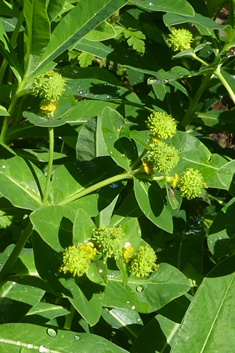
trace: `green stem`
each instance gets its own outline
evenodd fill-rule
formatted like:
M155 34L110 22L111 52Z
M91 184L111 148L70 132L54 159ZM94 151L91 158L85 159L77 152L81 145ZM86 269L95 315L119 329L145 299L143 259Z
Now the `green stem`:
M64 325L64 329L69 330L71 329L73 318L74 318L75 310L74 306L71 303L70 309L70 313L67 315L66 320Z
M131 167L132 169L132 170L138 167L139 167L139 165L141 161L147 152L148 150L145 148L144 150L134 163L133 163Z
M221 65L219 65L214 72L214 75L217 76L226 89L229 94L231 99L232 99L234 104L235 104L235 96L234 92L231 87L221 73L220 70Z
M3 122L0 138L0 143L5 143L6 141L8 126L9 126L10 116L5 116ZM18 96L16 92L13 96L11 103L8 109L8 113L11 114L14 109L16 104L18 100Z
M199 57L194 53L191 53L190 57L191 55L191 57L199 62L205 66L209 66L209 64Z
M209 74L208 74L204 77L200 86L196 94L192 100L191 101L183 119L181 123L182 123L182 125L186 127L186 126L190 124L192 117L194 111L200 99L206 88L207 87L212 75L211 73Z
M24 19L23 11L21 11L16 25L10 40L11 47L12 45L13 49L16 43L17 37ZM4 59L1 66L0 71L0 81L2 84L3 77L8 64L7 60L5 59Z
M0 288L1 288L5 281L6 277L10 272L12 268L19 256L19 255L24 247L30 236L32 231L32 227L31 223L29 223L22 233L15 246L13 250L2 269L0 273Z
M43 203L44 206L47 205L48 201L49 188L50 184L51 177L53 164L53 160L54 144L54 130L51 126L49 129L48 127L49 135L49 158L48 162L47 175L45 188L44 192Z
M57 204L59 205L64 205L76 200L93 192L96 191L96 190L108 185L125 179L132 179L134 174L135 174L140 171L138 169L131 172L125 172L121 174L117 175L114 176L102 181L88 187L80 191L79 191L72 195L66 198L62 201Z

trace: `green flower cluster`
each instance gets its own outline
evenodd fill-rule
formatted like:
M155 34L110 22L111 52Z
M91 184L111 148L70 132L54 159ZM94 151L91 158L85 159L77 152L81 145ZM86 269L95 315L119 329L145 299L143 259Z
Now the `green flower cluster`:
M156 255L154 251L151 247L144 246L140 246L137 252L132 258L129 266L128 267L129 271L133 276L140 277L149 276L150 273L157 269L156 260L157 259Z
M105 226L102 226L102 227L95 230L92 237L92 241L95 245L104 258L110 257L114 257L116 259L120 258L122 256L123 252L123 248L125 248L126 237L124 232L121 227L111 227L109 228Z
M152 162L153 169L157 171L158 172L162 172L166 174L168 174L177 164L179 160L179 154L178 150L176 150L174 146L167 145L165 142L159 141L161 142L154 143L150 145L151 149L148 153L148 160L151 164Z
M45 100L52 102L56 102L62 94L65 88L65 81L60 74L53 71L49 71L45 74L42 74L38 76L38 77L34 79L32 87L34 95L44 99Z
M91 242L86 243L88 244L82 244L78 247L74 246L70 246L65 249L63 253L63 263L59 270L59 271L65 273L63 274L70 273L73 277L78 276L82 276L87 270L89 266L89 261L93 259L96 253L96 248L94 248L94 244Z
M190 200L197 197L201 195L201 193L202 189L206 187L202 174L197 170L192 168L187 168L184 172L179 182L179 187L181 194L181 196Z
M175 119L172 118L172 116L161 112L155 112L149 116L147 121L147 125L151 134L153 138L159 139L163 139L172 138L176 133L176 127L177 127Z
M169 35L168 40L169 45L173 50L174 51L182 51L191 47L191 42L193 42L193 37L190 31L189 31L185 29L172 29L172 33Z

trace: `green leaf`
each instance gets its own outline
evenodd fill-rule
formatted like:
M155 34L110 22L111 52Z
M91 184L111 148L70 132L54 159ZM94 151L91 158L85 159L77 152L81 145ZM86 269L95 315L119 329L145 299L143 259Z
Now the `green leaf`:
M177 331L180 325L168 319L163 316L158 314L151 321L146 324L140 334L135 341L131 349L131 353L137 353L146 351L149 352L161 353L165 353L169 352L175 337Z
M89 215L82 209L78 209L75 218L73 228L73 244L77 246L85 241L86 241L91 238L93 234L93 230L96 228Z
M50 25L48 16L46 10L47 4L47 0L25 0L24 3L23 11L26 24L24 39L26 49L25 53L24 62L27 77L31 72L35 70L42 55L45 49L48 45L50 41Z
M208 238L208 245L210 252L218 258L221 258L229 254L233 254L235 250L235 237L234 230L235 224L234 215L235 203L235 199L233 198L220 210L210 228Z
M135 310L142 313L149 313L159 309L175 298L185 294L189 289L189 283L186 277L182 273L172 266L163 262L157 270L148 277L140 278L130 277L127 285L123 286L121 277L119 272L111 271L111 275L114 274L114 277L109 277L108 283L105 290L105 294L103 300L103 305L108 307L121 308Z
M0 105L0 116L9 116L9 114L4 106Z
M131 4L132 3L141 8L146 9L149 11L156 11L167 12L191 16L194 16L194 10L190 4L185 0L177 0L173 2L170 0L153 0L150 2L146 0L140 2L137 0L131 0Z
M136 51L140 53L144 53L145 51L145 43L143 39L146 39L146 36L140 31L130 28L123 30L123 34L127 40L128 45L133 47Z
M22 78L23 74L23 72L20 64L12 47L7 35L1 22L0 20L0 52L9 64L18 81L20 82Z
M137 202L140 208L147 218L149 219L156 225L160 228L165 230L170 233L174 232L173 231L173 225L172 216L170 210L166 204L166 199L165 190L160 188L155 181L151 182L140 180L134 177L134 190Z
M77 42L100 23L107 19L110 15L126 4L126 0L98 0L95 2L88 2L85 0L81 0L60 22L52 33L50 42L45 51L37 69L37 73L41 70L49 63L61 54L66 50ZM33 73L36 74L36 71Z
M50 21L52 21L59 15L63 8L66 2L65 0L49 0L48 6L47 9L48 16Z
M40 302L29 310L27 314L22 321L22 322L27 323L31 323L37 325L41 324L42 325L55 318L70 314L68 313L70 312L63 307L59 305L52 304L43 302Z
M217 352L215 351L233 353L233 348L235 344L235 339L233 333L233 323L235 319L235 315L233 295L235 288L235 257L232 256L219 264L211 271L203 281L196 293L183 320L172 348L171 353L179 353L186 352L195 353L202 352L206 353ZM223 330L225 326L227 329Z
M116 32L113 26L106 21L104 21L94 29L87 34L84 38L91 41L102 41L110 39L115 37L116 33Z
M42 192L44 191L45 179L43 174L40 169L39 169L30 162L26 161L20 157L16 156L5 160L1 160L0 171L0 191L4 197L6 197L14 206L27 209L32 210L36 209L40 207L42 202Z
M138 157L135 144L130 140L123 136L122 135L122 130L125 126L124 120L120 114L116 111L108 107L103 110L101 117L101 126L103 133L104 140L106 144L108 151L110 155L117 164L126 170L130 172L132 162Z
M35 230L39 233L40 237L56 251L58 252L63 251L64 248L72 244L72 230L73 224L75 217L75 210L63 206L54 206L42 207L37 210L30 215L31 220Z
M83 52L78 56L78 60L80 67L85 68L91 65L93 60L94 60L94 56L88 53L84 52Z
M85 353L92 353L96 351L100 353L127 353L127 351L121 348L101 337L91 334L55 329L56 337L50 336L50 332L47 327L38 326L30 324L21 323L17 324L6 324L1 326L1 332L0 345L2 353L19 353L19 350L27 352L29 346L31 350L39 352L46 352L46 349L59 353L76 353L79 351Z
M23 112L23 116L27 118L33 125L41 127L54 127L61 126L67 123L63 120L62 119L56 120L49 120L45 117L39 116L29 112L24 111L26 112Z
M88 120L86 124L85 123L79 133L77 141L76 150L76 154L77 160L84 161L88 161L93 159L96 157L108 155L107 148L104 141L103 136L101 129L101 121L100 117L96 118L92 118Z

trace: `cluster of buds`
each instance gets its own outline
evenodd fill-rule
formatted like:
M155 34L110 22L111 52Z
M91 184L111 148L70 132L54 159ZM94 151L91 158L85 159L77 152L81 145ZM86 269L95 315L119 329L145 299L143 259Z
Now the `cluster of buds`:
M177 150L172 146L162 141L162 139L172 138L176 133L176 121L171 116L161 112L155 112L150 115L147 121L147 125L150 132L151 141L150 146L150 150L148 153L147 160L144 161L143 166L147 173L152 168L153 170L167 174L177 165L179 158L179 154Z
M89 262L93 259L96 254L97 250L92 242L88 242L85 244L81 244L77 247L73 245L66 248L63 253L63 263L59 270L59 271L64 273L64 274L68 273L72 275L74 277L79 277L83 275L87 270L89 266Z
M182 51L191 48L191 44L193 41L193 36L190 31L189 31L185 29L177 29L173 28L171 33L168 38L168 43L170 47L171 47L173 51Z
M135 248L131 246L130 242L126 242L126 237L122 227L109 227L103 226L95 230L93 235L91 241L81 244L77 247L73 245L65 249L63 253L63 262L59 270L65 274L68 273L74 277L79 277L86 273L90 263L94 258L97 253L107 260L107 258L122 259L127 264L127 268L131 276L141 277L148 276L157 269L156 260L157 258L153 249L148 246L140 246L135 253Z
M156 256L154 251L151 247L143 246L139 247L135 254L135 249L131 246L130 242L126 242L126 237L121 227L111 227L109 228L104 226L94 231L92 240L100 253L102 254L104 258L110 257L114 257L116 259L122 257L127 264L128 268L130 274L137 277L150 276L148 275L157 269L156 260Z
M40 109L44 111L47 115L53 113L56 109L56 104L58 100L64 91L65 87L65 81L60 74L53 71L49 71L44 74L42 74L35 78L33 82L32 89L34 95L39 97L43 99L42 100L40 104Z

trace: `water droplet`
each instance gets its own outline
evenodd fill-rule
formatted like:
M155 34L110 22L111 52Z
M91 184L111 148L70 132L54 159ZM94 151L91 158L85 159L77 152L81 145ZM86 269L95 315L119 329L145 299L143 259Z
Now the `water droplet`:
M50 328L47 329L47 334L51 337L53 338L54 337L58 334L57 333L54 329Z
M41 353L47 353L48 351L48 347L47 349L44 345L40 345L39 349L37 350Z
M122 156L123 157L127 156L123 153Z
M139 294L140 293L142 292L144 288L140 285L139 284L136 288L136 290Z
M2 169L5 169L6 168L4 164L2 167Z
M128 300L127 303L128 304L131 302Z
M107 99L111 98L109 97L111 96L107 95Z
M103 273L103 270L101 269L99 269L99 273Z
M139 319L138 317L137 322L140 322L140 318Z
M81 94L84 92L81 90L78 92Z
M74 337L75 341L78 341L82 338L80 336L76 335Z
M77 72L79 71L74 69L73 72L75 73L79 73Z
M103 261L104 266L106 263L106 261Z
M150 1L149 6L153 6L153 3L151 2Z
M133 310L135 310L135 306L134 305L130 308Z
M61 339L64 339L64 335L61 335Z
M118 188L119 184L117 183L113 183L109 185L109 187L114 189L117 188Z

